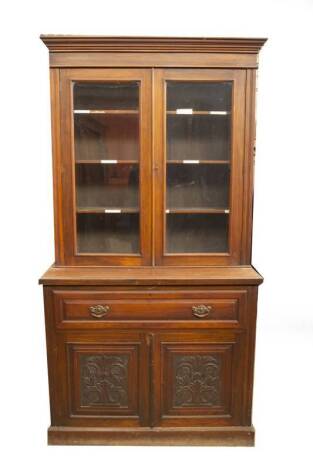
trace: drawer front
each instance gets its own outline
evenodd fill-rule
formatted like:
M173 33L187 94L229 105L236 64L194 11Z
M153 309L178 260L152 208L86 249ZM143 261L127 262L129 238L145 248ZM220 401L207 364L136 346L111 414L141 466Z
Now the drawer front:
M57 326L61 328L69 328L75 326L101 327L111 326L120 322L136 325L146 323L151 326L151 322L179 322L179 328L185 322L192 322L196 325L206 323L213 326L229 326L236 327L243 323L246 303L246 291L241 290L233 291L214 290L210 291L170 292L154 292L136 291L132 292L118 291L113 292L97 290L92 291L72 290L53 290L54 309Z

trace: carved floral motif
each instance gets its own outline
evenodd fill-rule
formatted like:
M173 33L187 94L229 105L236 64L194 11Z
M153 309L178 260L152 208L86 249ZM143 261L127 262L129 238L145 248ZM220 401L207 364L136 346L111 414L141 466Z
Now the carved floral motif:
M80 359L80 371L81 381L80 385L81 391L81 406L92 406L99 405L120 407L124 407L128 405L128 363L129 359L128 355L109 355L100 354L96 355L82 355Z
M220 380L221 366L219 357L211 355L180 355L176 354L174 358L174 394L173 396L174 406L185 407L212 406L216 406L220 404Z

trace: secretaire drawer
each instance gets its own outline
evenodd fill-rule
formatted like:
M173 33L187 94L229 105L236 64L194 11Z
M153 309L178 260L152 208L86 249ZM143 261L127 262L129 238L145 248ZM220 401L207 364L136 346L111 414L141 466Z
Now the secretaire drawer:
M165 292L141 292L109 291L53 290L53 299L56 322L59 327L74 326L74 324L102 324L116 322L125 322L130 323L134 322L179 321L185 321L219 323L224 326L238 326L243 320L245 308L246 291L217 291Z

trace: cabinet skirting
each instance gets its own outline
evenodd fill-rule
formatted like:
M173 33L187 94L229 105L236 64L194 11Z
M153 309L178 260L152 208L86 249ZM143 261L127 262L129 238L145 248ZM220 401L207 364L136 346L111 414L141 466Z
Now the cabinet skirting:
M51 426L48 430L48 441L49 445L121 445L125 446L129 445L152 446L224 446L254 446L255 431L253 426L243 426L187 428L131 428L123 429L119 428L77 427L65 427Z

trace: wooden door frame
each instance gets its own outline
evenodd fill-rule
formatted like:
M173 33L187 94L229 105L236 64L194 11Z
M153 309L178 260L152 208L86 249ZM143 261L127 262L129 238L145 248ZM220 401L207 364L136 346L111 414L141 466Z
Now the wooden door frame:
M70 330L61 334L54 334L55 350L57 351L54 357L53 367L58 371L53 383L54 389L53 399L55 404L53 410L52 417L53 425L101 426L122 427L133 426L138 427L147 426L149 422L149 365L147 361L149 357L149 352L144 335L136 331L126 331L122 329L114 331L94 331L89 335L74 330ZM94 408L93 412L88 413L88 407L85 411L79 404L79 372L77 368L80 354L101 355L128 355L129 359L128 375L135 373L134 378L128 377L127 393L129 394L129 406L115 409L113 414L105 404Z
M151 264L152 250L151 244L152 236L152 189L151 152L151 87L152 83L151 70L147 69L76 69L60 69L59 96L59 110L60 126L59 130L60 144L54 151L55 193L55 197L59 202L56 213L57 224L56 236L57 234L56 245L58 249L56 263L59 264L85 266L92 265L121 266L138 266ZM116 81L140 81L140 180L139 187L140 197L140 254L78 254L76 246L75 176L74 136L73 127L73 85L74 81L97 82Z
M248 408L245 393L249 384L247 378L249 370L241 367L244 356L247 352L248 344L245 332L239 329L230 330L224 329L219 331L215 330L205 330L194 332L191 328L178 333L173 331L156 332L154 343L154 395L152 419L154 426L159 427L167 426L171 427L190 426L209 426L242 425L244 421L243 416ZM220 354L224 355L223 368L227 367L227 373L223 375L223 389L222 394L224 403L211 412L207 409L200 409L185 408L185 413L182 408L176 408L170 404L169 399L173 394L172 384L169 380L175 376L168 374L170 365L169 357L174 354L185 356L194 356L201 355ZM163 387L167 388L166 393Z
M153 80L154 85L153 130L154 149L153 153L154 189L153 201L154 205L154 250L155 264L172 266L233 265L240 263L242 248L243 209L244 205L243 176L245 152L245 109L243 105L245 102L246 70L196 69L155 69ZM181 81L204 82L229 81L233 82L233 96L232 111L233 115L232 128L232 141L230 198L229 253L225 254L169 254L165 254L166 180L166 80Z

